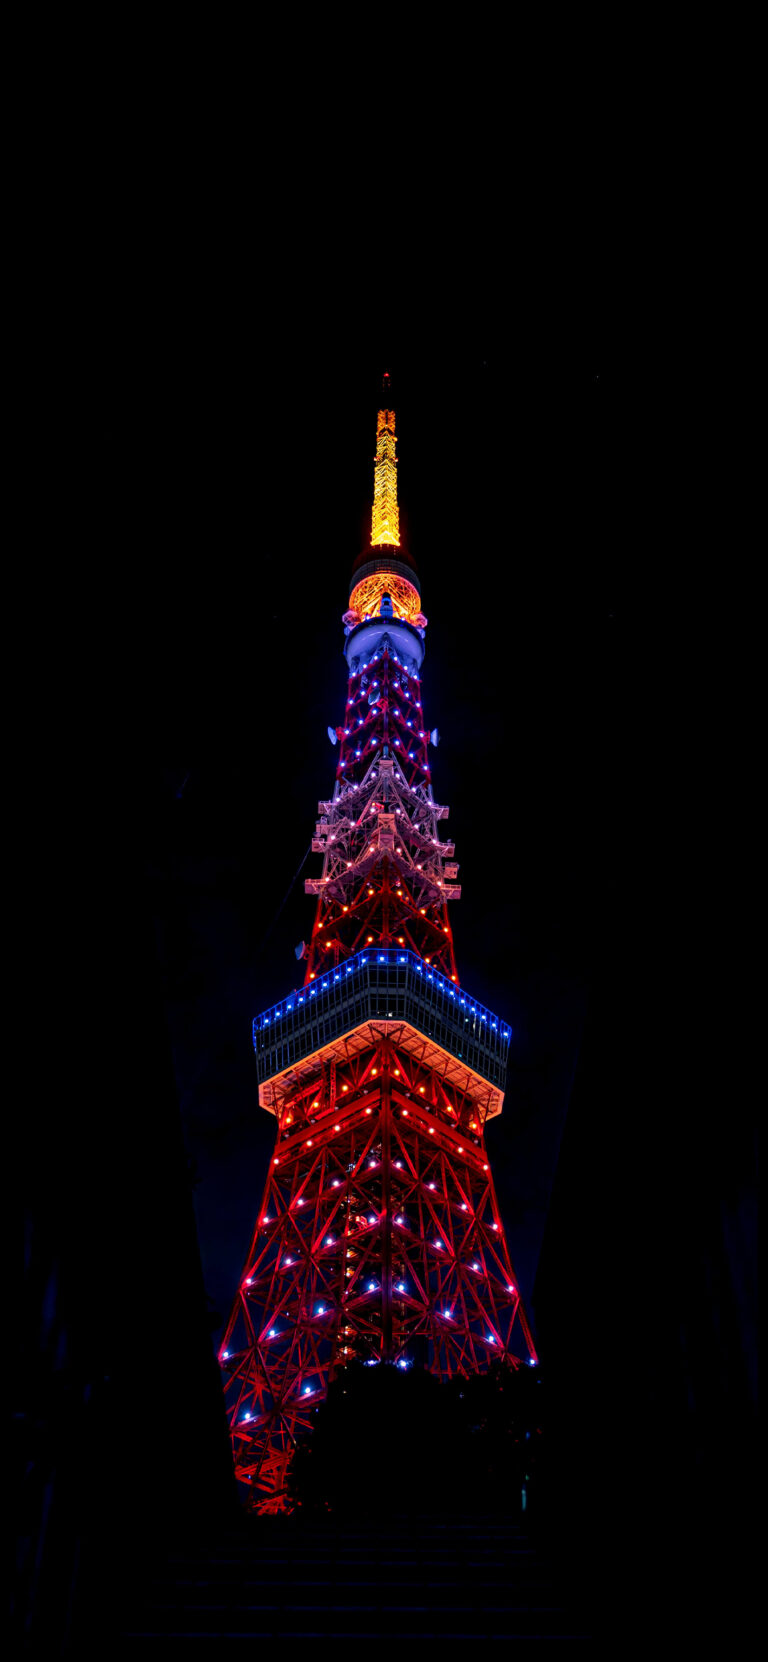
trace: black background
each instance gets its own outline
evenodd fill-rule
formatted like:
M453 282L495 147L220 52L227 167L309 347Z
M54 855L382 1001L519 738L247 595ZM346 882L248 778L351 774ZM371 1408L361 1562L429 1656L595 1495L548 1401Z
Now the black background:
M424 715L442 734L432 767L436 799L449 803L463 893L452 914L461 979L515 1028L505 1110L487 1138L512 1256L558 1402L566 1535L605 1545L615 1517L654 1540L670 1566L681 1529L709 1565L747 1506L753 1407L753 1114L719 1049L732 962L717 940L726 906L716 826L733 768L719 700L729 612L701 606L721 527L703 439L718 366L679 350L669 316L639 331L637 302L600 306L610 282L562 316L557 285L517 298L514 319L467 304L481 325L457 330L419 304L407 327L354 322L319 305L307 313L301 274L252 303L246 279L213 268L133 269L129 251L113 306L94 280L88 373L72 401L73 360L58 380L51 421L72 447L53 502L65 531L47 602L60 602L45 718L32 764L45 789L33 847L53 896L21 974L35 987L44 938L54 1082L42 1110L25 1115L28 1221L23 1410L37 1459L60 1461L63 1530L73 1487L66 1461L87 1472L85 1506L109 1516L118 1482L131 1518L226 1490L226 1450L216 1404L214 1345L233 1296L266 1174L273 1124L258 1108L249 1022L298 979L293 947L312 927L302 877L279 909L309 843L317 800L331 791L335 761L325 730L340 718L345 689L341 623L351 563L366 540L381 370L390 369L398 418L400 501L428 617Z

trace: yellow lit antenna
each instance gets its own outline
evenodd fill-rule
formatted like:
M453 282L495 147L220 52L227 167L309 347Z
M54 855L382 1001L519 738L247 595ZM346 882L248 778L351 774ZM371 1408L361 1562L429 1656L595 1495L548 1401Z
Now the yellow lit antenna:
M397 466L394 410L384 408L378 411L371 541L372 546L385 545L400 547L399 514L397 496ZM383 379L384 398L390 398L390 376L385 372Z

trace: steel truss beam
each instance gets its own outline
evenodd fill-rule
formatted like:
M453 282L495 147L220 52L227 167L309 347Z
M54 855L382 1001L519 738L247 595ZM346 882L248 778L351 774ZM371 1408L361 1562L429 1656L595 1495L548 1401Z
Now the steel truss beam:
M402 1024L367 1024L352 1036L344 1056L334 1044L310 1059L304 1074L274 1100L279 1125L276 1151L221 1355L237 1476L250 1486L260 1509L279 1510L285 1505L285 1476L293 1449L337 1370L350 1361L424 1366L442 1378L482 1371L501 1357L514 1367L536 1358L497 1206L476 1093L456 1087L427 1044L420 1048Z
M458 983L447 901L460 897L453 843L440 840L437 821L448 813L433 801L428 756L429 732L424 723L419 676L408 673L389 646L383 645L366 665L350 676L344 727L339 729L341 754L333 800L319 804L320 818L316 826L312 849L324 855L322 875L305 880L305 888L318 902L306 973L307 983L331 964L345 960L366 944L405 945Z

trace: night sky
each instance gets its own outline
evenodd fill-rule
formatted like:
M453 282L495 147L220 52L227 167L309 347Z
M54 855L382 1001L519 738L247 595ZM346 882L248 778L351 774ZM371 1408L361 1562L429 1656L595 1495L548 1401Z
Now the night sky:
M488 1146L513 1260L528 1309L589 993L636 865L637 839L629 786L637 764L636 677L644 545L643 476L654 465L643 374L584 353L415 350L399 359L389 340L374 338L324 355L270 341L241 370L207 338L205 354L188 357L178 344L154 364L154 393L143 412L123 521L134 633L128 709L141 792L135 857L146 865L209 1304L226 1319L266 1178L275 1122L259 1108L250 1030L252 1016L301 981L293 947L311 931L314 905L302 883L321 863L312 854L280 910L309 845L319 798L332 792L336 758L325 729L342 718L346 686L342 625L353 559L369 539L376 414L383 368L391 372L397 419L401 524L420 573L428 624L423 682L425 718L442 735L432 763L434 796L449 805L463 898L452 906L457 959L463 984L512 1023L515 1032L503 1116L489 1131Z
M159 135L140 75L121 105L108 61L104 112L73 112L35 198L28 306L12 316L26 368L13 408L12 480L21 456L22 533L10 562L7 812L30 863L20 881L12 855L6 884L24 919L12 979L10 1128L23 1143L11 1180L25 1211L15 1387L20 1403L20 1523L35 1583L38 1533L65 1583L81 1508L113 1556L108 1520L141 1548L146 1529L198 1505L214 1514L230 1469L215 1361L267 1178L276 1122L259 1108L251 1019L302 980L293 948L310 934L315 902L303 893L318 800L331 795L338 752L326 737L345 709L344 613L353 561L369 540L376 414L387 369L397 416L401 526L420 575L427 626L422 682L435 798L448 805L463 897L450 910L461 982L514 1028L504 1109L486 1138L510 1252L552 1394L550 1441L573 1512L563 1538L616 1592L617 1632L667 1605L653 1595L661 1537L674 1591L686 1534L697 1542L676 1636L689 1647L694 1604L709 1638L711 1599L732 1600L720 1556L756 1543L756 1126L760 1096L744 1066L753 1023L756 877L748 859L756 746L750 744L754 532L742 523L755 445L743 387L743 234L727 160L706 148L707 123L675 116L669 145L651 91L628 148L610 104L574 74L575 125L543 108L527 123L469 62L449 79L450 115L438 122L402 78L358 128L326 100L307 137L281 84L279 121L260 91L255 123L228 70L225 115L178 55L158 68ZM176 1103L192 1188L210 1326L205 1328ZM397 147L408 121L420 127L420 146ZM343 188L359 154L364 188ZM418 236L405 214L409 194L419 201Z
M755 1387L756 1090L739 1078L746 1024L738 981L746 956L732 929L742 868L741 770L728 701L732 644L742 642L721 480L711 452L718 370L613 310L601 331L540 301L478 339L445 328L341 330L293 306L297 287L250 319L242 279L227 309L221 272L209 306L181 284L109 319L101 374L89 386L92 419L62 505L74 551L60 560L56 674L29 760L44 791L34 831L35 882L48 880L56 902L25 936L34 1082L42 1032L57 1075L40 1114L36 1094L22 1100L34 1250L31 1327L62 1264L58 1310L82 1380L95 1380L102 1426L122 1412L133 1428L134 1508L157 1479L169 1379L190 1440L210 1426L210 1472L229 1475L213 1355L239 1281L273 1149L274 1120L259 1108L251 1021L302 979L293 948L310 933L315 905L302 891L318 800L332 793L337 754L326 734L342 717L347 679L342 647L351 565L368 540L381 371L390 370L397 415L401 520L419 570L428 625L422 682L425 721L442 735L432 759L434 796L448 805L463 897L450 908L462 983L514 1027L505 1104L486 1139L513 1263L539 1347L552 1407L552 1455L575 1510L562 1535L594 1559L611 1538L613 1573L633 1528L645 1553L663 1522L670 1584L678 1577L680 1528L696 1533L692 1574L732 1542L732 1570L750 1524ZM178 1101L210 1317L206 1333L178 1133ZM23 1378L35 1386L43 1323ZM194 1461L183 1505L205 1489Z

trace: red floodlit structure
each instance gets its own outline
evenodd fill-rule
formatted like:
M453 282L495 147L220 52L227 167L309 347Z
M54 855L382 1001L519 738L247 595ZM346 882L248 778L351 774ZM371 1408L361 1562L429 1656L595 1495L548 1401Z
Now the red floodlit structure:
M321 803L312 848L323 855L322 874L305 882L317 905L303 985L253 1021L261 1103L277 1120L277 1141L257 1224L220 1354L237 1474L257 1511L284 1511L287 1468L298 1437L307 1429L332 1377L349 1362L425 1367L444 1378L486 1370L497 1359L514 1368L537 1360L506 1244L485 1144L485 1126L502 1108L510 1028L459 985L448 907L460 895L453 845L437 829L449 811L433 800L429 748L439 741L423 715L420 678L426 626L417 571L399 539L394 411L381 410L378 417L371 547L356 560L344 626L349 685L343 725L327 730L340 751L333 797Z

